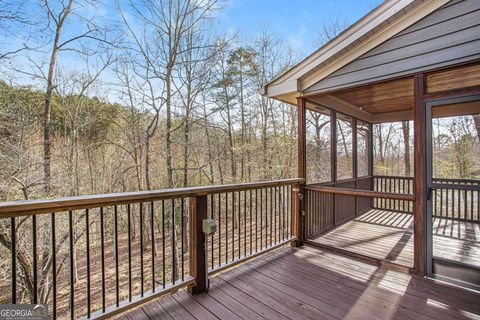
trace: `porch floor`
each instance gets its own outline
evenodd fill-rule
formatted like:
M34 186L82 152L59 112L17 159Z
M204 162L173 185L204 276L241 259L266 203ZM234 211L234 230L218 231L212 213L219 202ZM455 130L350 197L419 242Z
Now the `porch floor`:
M329 231L309 240L310 242L340 249L355 254L359 254L380 260L394 263L409 268L413 268L413 215L399 212L373 209L366 213L344 223ZM480 224L437 218L433 219L433 256L480 266Z
M238 267L224 272L212 278L210 290L207 294L192 296L182 290L176 293L153 301L120 317L122 319L367 319L480 319L480 294L438 282L376 266L347 257L307 246L301 249L284 247L258 258Z

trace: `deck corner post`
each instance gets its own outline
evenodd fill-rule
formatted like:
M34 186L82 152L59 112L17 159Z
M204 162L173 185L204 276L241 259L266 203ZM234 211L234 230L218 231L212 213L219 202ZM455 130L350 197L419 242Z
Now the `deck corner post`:
M195 280L195 284L188 287L188 292L191 294L198 294L206 292L208 279L206 274L208 266L206 264L206 249L205 238L202 231L202 221L207 218L207 195L202 195L200 196L194 196L189 198L189 210L190 239L189 252L190 256L189 260L190 266L190 274Z
M414 192L415 196L414 207L414 268L416 273L422 276L426 275L426 234L425 225L427 200L426 197L427 182L426 175L427 167L426 158L426 122L427 120L424 100L425 98L425 74L419 74L414 77L414 155L415 159L414 166Z
M303 231L304 229L304 199L305 195L304 190L304 184L300 183L292 188L292 235L296 237L297 239L294 244L295 246L299 246L303 245L304 237ZM297 97L298 121L298 134L297 138L298 140L297 177L299 178L306 179L306 100L302 97Z
M299 184L292 187L291 202L291 230L292 235L297 239L291 244L296 247L302 246L304 241L304 212L303 208L304 198L303 200L304 194L304 189L303 184Z

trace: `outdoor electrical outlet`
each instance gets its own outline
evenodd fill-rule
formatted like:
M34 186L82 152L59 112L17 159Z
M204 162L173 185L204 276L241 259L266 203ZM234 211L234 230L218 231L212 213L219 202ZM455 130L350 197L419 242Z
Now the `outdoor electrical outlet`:
M214 219L204 219L202 225L202 230L205 235L210 235L215 233L217 229L217 225Z

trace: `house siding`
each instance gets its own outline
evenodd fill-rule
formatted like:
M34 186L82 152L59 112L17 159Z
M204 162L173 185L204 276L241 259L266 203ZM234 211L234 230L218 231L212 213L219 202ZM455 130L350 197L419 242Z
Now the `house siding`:
M480 0L468 0L460 1L456 0L448 3L429 15L401 32L305 90L306 93L321 92L373 82L397 77L479 59L480 59Z

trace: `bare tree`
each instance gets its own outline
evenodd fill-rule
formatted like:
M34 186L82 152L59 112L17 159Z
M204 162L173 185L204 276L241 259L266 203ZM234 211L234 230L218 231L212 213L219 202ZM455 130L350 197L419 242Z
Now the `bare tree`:
M97 25L94 17L85 18L75 11L76 6L91 6L92 4L87 1L83 2L71 0L44 0L43 6L47 20L47 26L45 30L49 32L52 39L50 52L50 56L47 63L47 71L45 75L40 65L36 65L40 71L40 77L46 81L43 127L44 133L44 191L48 194L51 190L51 118L52 98L56 85L55 73L59 53L66 51L90 55L98 54L98 48L92 48L91 43L85 51L81 49L82 41L97 42L100 44L112 44L108 38L106 30ZM75 35L65 38L64 36L66 23L71 19L77 19L86 27Z

